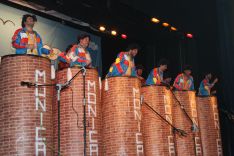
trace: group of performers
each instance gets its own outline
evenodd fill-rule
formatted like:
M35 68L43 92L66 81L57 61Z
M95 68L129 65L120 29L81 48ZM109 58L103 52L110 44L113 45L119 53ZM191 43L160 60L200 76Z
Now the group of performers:
M142 77L143 67L142 65L135 66L134 58L137 54L139 50L139 46L136 44L132 44L124 51L119 53L114 63L112 64L106 77L123 76L138 77L141 81L143 85L170 85L171 79L170 77L165 77L164 73L168 67L168 61L165 59L161 59L156 68L152 69L146 80ZM49 55L53 53L53 49L44 48L40 35L33 29L34 25L37 20L36 16L27 14L22 17L22 28L16 30L12 38L12 45L16 50L16 54L32 54L41 56L42 55ZM61 69L75 66L84 67L92 67L92 60L90 54L87 49L89 45L90 39L90 35L83 34L78 37L78 43L73 44L68 46L65 52L58 53L59 68ZM191 66L186 65L183 70L176 78L173 84L173 89L180 91L189 91L194 90L194 82L193 78L191 74L192 70ZM204 80L200 83L199 92L198 94L202 96L210 96L215 92L211 92L211 88L216 84L218 80L217 77L211 84L212 74L208 72L205 76Z

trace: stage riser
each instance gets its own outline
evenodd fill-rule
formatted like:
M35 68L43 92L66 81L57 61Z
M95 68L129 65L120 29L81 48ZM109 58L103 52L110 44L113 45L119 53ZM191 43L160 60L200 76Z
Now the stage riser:
M35 87L29 88L20 85L21 81L26 81L51 84L51 71L50 61L42 57L21 55L9 55L2 58L0 69L0 156L23 156L42 155L53 156L53 136L52 101L53 92L51 87L46 87L37 90Z
M207 98L201 97L197 97L196 100L197 100L198 108L198 117L200 125L201 135L201 140L202 138L204 156L211 156L209 155L216 156L221 156L223 155L222 148L222 143L221 139L220 130L219 115L217 101L216 97L205 97Z
M86 111L87 145L86 150L88 156L117 156L121 155L136 156L151 156L158 155L181 156L222 156L222 146L221 142L219 116L216 97L196 97L194 91L180 91L172 92L164 86L149 86L141 87L140 79L132 77L113 77L104 79L101 84L98 73L96 69L87 69L85 80ZM70 69L64 69L57 72L55 80L51 80L51 65L50 60L42 57L30 55L8 55L3 57L0 66L0 155L13 156L29 156L36 155L58 156L58 116L57 93L54 86L40 87L39 88L33 87L21 86L21 81L24 81L41 84L63 84L80 70L77 66ZM83 101L83 78L81 72L72 82L69 86L61 91L60 118L61 127L60 132L61 155L71 156L78 155L83 155L84 150ZM145 103L149 104L150 106L175 127L185 131L188 135L184 137L173 131L170 125L166 123L156 115L153 111L149 109ZM175 98L177 98L184 107L189 116L198 127L198 130L194 132L191 130L192 124L183 111Z
M188 115L193 121L193 123L192 123L182 110L178 103L176 101L174 97L174 99L172 112L174 121L176 127L183 130L187 133L187 137L183 137L177 134L176 137L176 147L178 155L203 156L201 155L203 155L201 138L199 128L199 123L197 115L197 106L195 92L191 91L184 92L182 91L177 91L176 93L175 91L175 96L180 102L184 107ZM190 129L192 129L192 124L195 123L198 129L194 132Z
M81 72L74 80L68 88L62 90L61 95L60 116L61 130L60 128L61 138L60 142L61 144L61 154L66 156L83 155L84 153L84 144L83 131L84 133L83 124L83 77ZM86 106L86 136L87 146L86 150L87 156L94 155L92 156L102 155L101 129L101 101L99 85L98 73L96 69L87 69L85 78ZM64 84L68 79L70 73L70 77L74 76L81 68L73 68L69 71L68 69L64 69L60 71L56 74L57 83ZM57 134L58 130L57 125L58 125L57 114L57 104L55 104L54 125L54 140L56 149L57 151Z
M102 100L103 125L103 135L102 140L103 138L104 151L103 155L108 156L117 156L121 155L136 156L136 155L143 156L143 142L141 126L141 117L142 117L141 113L140 94L140 82L137 78L125 77L112 77L105 80L103 84L106 84L101 88L103 89Z
M147 86L149 87L144 87L140 90L144 98L144 101L142 105L142 116L143 118L142 123L143 137L144 143L145 155L153 155L162 155L175 156L176 154L175 139L172 127L164 121L147 106L147 104L151 107L164 118L169 122L174 125L174 121L172 117L172 103L171 92L164 87L160 86Z

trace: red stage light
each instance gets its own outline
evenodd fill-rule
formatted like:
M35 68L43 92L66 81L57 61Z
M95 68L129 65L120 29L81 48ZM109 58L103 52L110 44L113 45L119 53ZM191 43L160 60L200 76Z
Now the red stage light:
M188 33L186 34L187 38L191 38L192 40L193 36L191 33Z
M127 39L127 35L126 34L122 34L121 36L123 39Z

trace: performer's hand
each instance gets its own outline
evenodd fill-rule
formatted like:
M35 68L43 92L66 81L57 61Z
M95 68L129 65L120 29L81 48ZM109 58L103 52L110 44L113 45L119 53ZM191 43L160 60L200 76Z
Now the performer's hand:
M218 82L218 78L216 78L213 83L217 83Z

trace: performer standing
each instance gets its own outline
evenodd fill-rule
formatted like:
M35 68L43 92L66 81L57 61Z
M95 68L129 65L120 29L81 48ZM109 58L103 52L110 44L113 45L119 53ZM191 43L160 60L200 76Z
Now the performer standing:
M115 61L112 65L109 70L109 74L108 72L107 77L120 76L131 76L135 77L137 76L135 68L134 58L137 54L139 49L139 46L136 44L132 44L128 46L127 51L128 52L120 52L117 57Z
M141 85L145 85L145 81L146 82L144 78L142 76L144 68L142 65L137 65L136 68L137 77L141 80Z
M75 66L84 67L84 66L88 67L92 67L92 60L89 51L87 49L89 45L90 40L90 36L86 34L81 34L83 35L78 36L78 44L73 45L73 46L69 55L70 55L71 61L70 65L71 67Z
M153 69L152 70L149 75L146 81L146 85L161 85L162 82L164 82L163 75L163 73L167 70L168 64L168 60L164 59L161 59L158 64L158 67Z
M187 91L194 90L194 83L192 75L191 77L192 69L190 65L186 65L183 70L183 73L179 74L176 78L174 82L173 86L176 90L183 91L181 90Z
M199 94L197 95L205 96L209 96L215 93L215 91L211 92L211 90L218 81L217 77L213 82L214 83L210 83L211 78L212 80L212 75L211 73L207 73L205 76L205 80L204 78L200 84L199 90Z
M34 25L37 20L36 16L34 15L24 14L26 15L23 15L21 26L22 24L22 28L16 30L12 38L12 45L16 50L16 54L29 54L40 55L44 54L48 55L50 52L50 50L43 48L42 40L40 36L37 32L33 30Z

